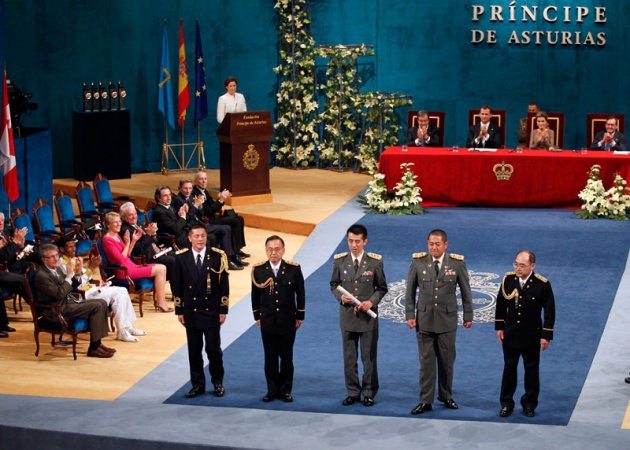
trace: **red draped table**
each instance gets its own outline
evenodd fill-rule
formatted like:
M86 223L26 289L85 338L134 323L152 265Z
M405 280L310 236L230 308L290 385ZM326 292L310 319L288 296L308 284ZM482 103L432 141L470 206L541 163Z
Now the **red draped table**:
M391 190L400 179L404 171L399 166L403 163L413 163L412 170L418 176L417 183L422 190L423 206L463 206L468 205L502 207L568 207L579 208L583 202L577 197L586 184L590 167L598 163L601 167L601 176L606 189L611 188L616 171L627 181L630 175L630 155L617 155L611 152L589 150L586 154L570 151L554 152L539 150L525 150L521 153L505 150L493 152L470 152L462 148L456 154L449 148L410 147L406 153L399 147L389 147L380 157L379 172L385 174L385 184ZM498 179L504 176L510 179Z

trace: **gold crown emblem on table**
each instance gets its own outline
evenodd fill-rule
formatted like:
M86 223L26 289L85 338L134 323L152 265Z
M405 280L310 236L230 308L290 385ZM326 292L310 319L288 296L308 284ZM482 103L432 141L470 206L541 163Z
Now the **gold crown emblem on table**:
M513 173L515 168L510 164L506 164L503 160L501 163L498 163L493 166L493 171L498 181L508 181Z

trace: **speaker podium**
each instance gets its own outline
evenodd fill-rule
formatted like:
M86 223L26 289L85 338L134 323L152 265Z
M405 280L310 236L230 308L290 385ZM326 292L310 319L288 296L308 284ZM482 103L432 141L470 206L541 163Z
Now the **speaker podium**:
M257 203L271 203L273 199L270 188L269 171L270 140L273 135L273 128L269 111L253 111L240 113L228 113L216 132L220 143L220 189L228 188L232 193L232 197L227 203L233 206Z

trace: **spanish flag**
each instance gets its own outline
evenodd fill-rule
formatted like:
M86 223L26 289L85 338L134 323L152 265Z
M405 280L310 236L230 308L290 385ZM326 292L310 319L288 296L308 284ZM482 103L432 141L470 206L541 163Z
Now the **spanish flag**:
M185 124L186 114L186 110L190 102L190 98L188 82L188 76L186 64L186 59L184 41L183 25L180 19L179 40L179 71L178 94L178 124L183 128Z

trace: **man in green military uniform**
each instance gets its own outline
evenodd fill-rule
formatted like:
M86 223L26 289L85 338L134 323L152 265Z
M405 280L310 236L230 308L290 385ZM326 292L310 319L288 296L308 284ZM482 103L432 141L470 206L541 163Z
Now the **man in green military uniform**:
M333 294L340 304L340 324L342 335L345 380L348 396L343 400L342 405L348 406L360 400L362 393L364 406L372 406L379 387L377 366L378 316L371 317L367 311L377 312L378 303L388 291L381 256L373 253L364 252L364 246L368 243L366 226L354 224L347 231L347 240L350 251L335 255L333 263L333 271L330 283ZM361 348L361 355L364 371L362 382L359 382L357 363L359 343ZM356 306L350 297L338 291L336 286L341 286L361 303Z
M405 302L406 317L409 328L415 329L418 343L420 366L420 403L410 412L415 415L431 411L435 392L436 366L437 360L439 385L438 401L442 401L447 409L458 409L457 403L453 400L452 393L453 370L456 353L456 335L458 324L458 310L456 288L460 287L463 310L463 324L465 328L471 328L473 316L472 297L464 256L454 254L445 254L448 244L446 233L442 230L437 229L430 232L428 238L428 252L415 253L409 270ZM416 294L419 289L419 295L416 303Z

